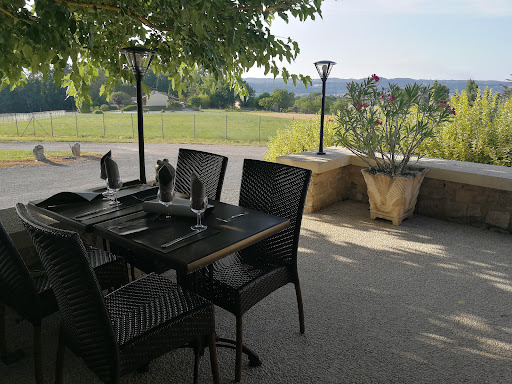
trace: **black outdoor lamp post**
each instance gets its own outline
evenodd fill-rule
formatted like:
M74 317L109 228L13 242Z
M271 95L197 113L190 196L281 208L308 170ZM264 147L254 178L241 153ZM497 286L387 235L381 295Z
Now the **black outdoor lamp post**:
M314 63L317 70L322 81L322 91L321 114L320 129L319 148L318 155L325 155L325 152L323 150L323 139L324 119L325 97L326 81L329 75L332 68L336 63L331 61L319 61Z
M142 47L128 47L120 50L120 52L126 56L130 67L136 78L137 104L138 132L139 154L140 180L142 184L146 183L145 167L144 146L143 114L142 95L142 87L141 83L143 78L146 73L153 58L156 54L156 52Z

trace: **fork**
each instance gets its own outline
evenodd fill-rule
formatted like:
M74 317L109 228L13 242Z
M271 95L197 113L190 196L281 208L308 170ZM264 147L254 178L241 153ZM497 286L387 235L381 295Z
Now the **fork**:
M244 212L230 216L231 217L224 219L226 218L221 218L217 217L216 219L223 222L229 222L238 217L240 217L249 214L249 212L245 211Z

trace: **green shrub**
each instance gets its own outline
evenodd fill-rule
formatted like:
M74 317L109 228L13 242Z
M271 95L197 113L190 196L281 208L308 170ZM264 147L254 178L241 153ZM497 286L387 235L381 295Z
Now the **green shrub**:
M293 153L298 153L318 149L319 145L320 115L318 115L313 119L296 119L292 121L290 129L278 130L277 134L269 139L268 149L265 153L264 160L273 161L278 157ZM334 128L338 125L334 116L325 116L324 121L324 132L323 143L324 147L333 146L335 141L334 136Z
M116 110L117 108L115 106L111 106L106 104L104 104L100 106L100 110L104 112L112 110Z
M95 114L101 114L105 113L101 110L98 109L93 112Z
M135 104L133 105L128 105L122 108L121 110L124 111L133 111L137 110L137 105Z
M167 103L167 109L171 110L172 111L178 111L183 109L183 106L181 102L173 100L169 100Z
M439 158L497 165L512 166L512 100L499 101L498 94L486 89L483 93L479 94L471 107L466 90L451 97L450 105L455 108L456 115L452 122L444 124L438 129L434 137L424 142L420 149L422 155Z

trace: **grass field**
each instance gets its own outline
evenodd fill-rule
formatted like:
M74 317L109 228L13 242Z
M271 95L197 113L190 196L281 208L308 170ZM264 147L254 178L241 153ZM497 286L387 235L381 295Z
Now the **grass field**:
M267 113L258 115L245 112L232 112L210 110L198 112L186 112L144 113L144 137L147 142L198 141L228 141L246 143L266 143L269 137L276 134L277 130L286 128L290 126L293 115ZM62 140L101 141L130 141L137 138L137 113L123 113L89 114L69 114L65 116L14 123L6 123L0 124L0 138L5 140L14 139Z

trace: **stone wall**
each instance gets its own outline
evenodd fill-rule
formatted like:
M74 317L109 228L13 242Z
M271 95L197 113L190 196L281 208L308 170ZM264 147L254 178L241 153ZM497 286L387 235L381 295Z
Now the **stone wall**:
M468 225L512 233L512 168L434 159L427 159L423 165L430 168L421 186L415 211L414 213ZM278 162L312 169L312 177L306 201L305 212L314 212L340 201L348 199L364 202L368 202L367 187L361 172L364 163L345 150L328 148L326 156L321 157L309 152L278 158Z

